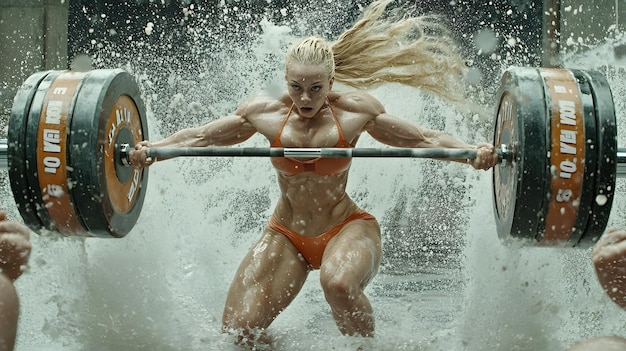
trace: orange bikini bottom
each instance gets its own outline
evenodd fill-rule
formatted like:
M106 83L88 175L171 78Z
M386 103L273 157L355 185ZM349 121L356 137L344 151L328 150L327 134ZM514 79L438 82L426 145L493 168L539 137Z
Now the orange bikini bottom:
M361 219L366 220L377 220L374 216L362 210L358 210L337 225L329 230L315 237L309 237L298 234L276 220L274 216L270 217L268 227L273 230L287 237L294 245L313 269L319 269L321 266L322 256L329 241L347 224L352 221Z

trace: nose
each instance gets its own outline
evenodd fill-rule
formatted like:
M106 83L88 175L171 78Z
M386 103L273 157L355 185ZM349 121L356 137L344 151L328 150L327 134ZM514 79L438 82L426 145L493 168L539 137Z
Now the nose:
M307 92L303 92L300 97L300 100L303 102L309 102L311 101L311 97L310 96Z

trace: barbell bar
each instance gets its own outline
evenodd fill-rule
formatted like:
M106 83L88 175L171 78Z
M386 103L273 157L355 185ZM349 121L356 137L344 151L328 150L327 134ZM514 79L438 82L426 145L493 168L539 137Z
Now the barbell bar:
M20 88L13 103L7 142L0 141L0 166L6 165L17 206L26 224L36 232L54 231L69 236L123 237L133 228L140 213L147 185L148 169L137 170L129 164L128 154L135 144L148 138L145 112L137 84L127 72L117 69L84 72L52 71L34 73ZM605 78L596 71L511 67L502 75L494 126L494 144L502 161L493 170L494 210L498 234L502 239L525 238L531 245L584 247L595 241L605 229L614 194L615 178L626 176L626 150L617 149L615 114L611 91ZM476 157L476 150L469 149L339 148L281 148L208 147L204 148L148 148L148 156L162 158L185 156L237 157L400 157L472 159Z
M266 148L260 147L250 148L244 147L240 148L222 147L185 147L181 148L149 148L146 153L148 157L165 158L171 158L185 156L196 156L229 157L239 156L246 157L265 157L320 158L358 158L362 157L373 158L425 158L448 159L474 159L477 155L477 151L473 149L452 149L436 148L426 149L404 148ZM504 155L503 151L498 154Z

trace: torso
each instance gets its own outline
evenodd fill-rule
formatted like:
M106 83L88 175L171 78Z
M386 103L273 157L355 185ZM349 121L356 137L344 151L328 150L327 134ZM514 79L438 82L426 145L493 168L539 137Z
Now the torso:
M249 122L272 143L280 132L280 144L285 148L326 147L336 147L341 144L339 131L333 116L334 112L344 137L349 144L344 146L354 146L365 126L374 117L370 114L359 113L354 104L358 104L359 93L332 93L329 97L329 102L332 108L324 107L316 117L308 119L298 116L297 108L293 110L288 120L283 124L293 103L287 96L277 100L267 100L260 113L246 116ZM278 182L282 195L275 209L274 214L278 221L295 231L306 236L316 236L334 226L358 208L345 192L349 166L336 174L330 175L311 172L303 172L295 174L288 174L278 171Z
M346 172L350 168L351 162L351 158L325 158L319 157L311 159L303 160L290 157L274 157L270 160L278 172L285 176L294 176L303 173L311 172L321 176L334 176ZM338 142L332 147L337 148L353 148L352 144L347 140L343 134L341 126L331 105L328 106L335 124L335 128L338 135ZM270 146L276 148L285 147L282 143L282 132L285 126L292 114L295 108L295 104L293 104L282 123L281 127Z

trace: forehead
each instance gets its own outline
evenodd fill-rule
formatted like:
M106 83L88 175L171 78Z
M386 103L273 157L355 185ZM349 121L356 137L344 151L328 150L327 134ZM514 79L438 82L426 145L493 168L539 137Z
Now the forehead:
M305 83L306 82L310 83L322 80L326 80L329 79L323 65L319 64L291 63L287 67L286 75L287 79Z

